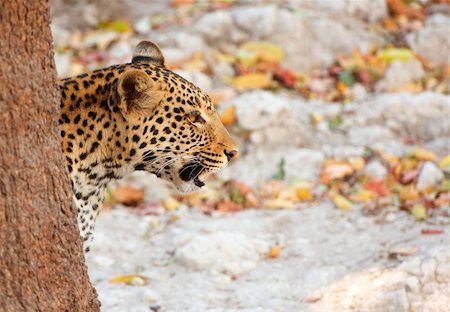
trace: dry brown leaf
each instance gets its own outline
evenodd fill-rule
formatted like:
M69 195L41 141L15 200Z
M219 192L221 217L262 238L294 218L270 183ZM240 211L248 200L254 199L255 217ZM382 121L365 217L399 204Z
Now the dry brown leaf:
M236 121L236 110L235 106L229 106L223 111L220 117L221 120L224 125L227 126L233 125Z
M268 258L275 258L279 257L279 255L281 251L283 248L283 246L279 245L278 245L274 247L269 250L268 255L267 253Z
M141 189L131 187L127 186L123 186L116 188L112 193L112 197L115 202L120 203L127 206L135 206L144 200L144 191Z

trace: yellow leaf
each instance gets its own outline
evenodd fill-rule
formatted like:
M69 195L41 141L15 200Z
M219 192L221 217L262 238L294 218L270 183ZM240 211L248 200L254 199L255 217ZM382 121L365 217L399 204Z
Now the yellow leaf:
M276 64L280 62L284 57L284 53L282 49L276 45L268 42L249 42L243 44L238 51L237 58L244 64L249 66L253 66L256 62L261 61Z
M297 200L302 201L309 201L313 199L313 196L308 188L304 187L297 187L296 190Z
M350 165L352 166L355 171L359 171L364 169L365 165L365 161L364 158L360 157L353 157L348 160Z
M236 110L235 106L228 106L222 113L220 117L222 123L226 126L233 125L236 121Z
M400 200L403 201L416 201L420 199L420 197L419 193L415 188L409 187L405 187L400 191L398 195Z
M389 48L379 51L377 55L380 59L389 63L395 60L406 61L414 57L414 55L412 51L408 49L404 48Z
M373 199L374 195L372 192L364 189L359 189L356 194L352 195L352 199L359 202L367 202Z
M424 161L432 161L436 160L436 156L433 152L420 148L416 148L413 153L413 155L416 159Z
M271 84L271 80L269 76L265 74L261 73L252 73L244 75L243 75L233 79L232 83L234 87L244 89L253 89L266 88L270 86Z
M137 285L144 285L148 284L148 278L140 275L134 274L130 275L121 275L114 277L110 280L110 283L115 284Z
M279 245L276 246L270 249L267 255L270 258L277 258L279 255L283 247Z
M291 208L295 205L294 204L292 201L283 199L269 199L264 202L264 207L267 208L272 209L276 209Z
M448 155L442 159L439 163L439 166L441 170L446 171L450 171L450 155Z
M353 205L351 201L350 201L346 198L340 195L338 195L333 198L333 202L337 208L338 208L345 211L352 211L352 207Z
M175 199L170 197L165 199L164 199L162 204L165 209L169 211L172 210L179 208L181 205L181 203Z
M425 207L421 204L417 204L413 206L411 210L411 214L414 216L417 221L422 221L427 219L427 212Z

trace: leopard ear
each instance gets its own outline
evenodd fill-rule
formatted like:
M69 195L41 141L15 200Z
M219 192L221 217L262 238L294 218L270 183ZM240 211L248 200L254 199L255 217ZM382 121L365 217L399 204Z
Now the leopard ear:
M147 111L157 106L163 98L164 93L157 81L153 81L145 72L137 69L129 69L122 74L119 78L117 89L119 100L118 106L124 115L141 110L146 110Z
M141 41L136 47L133 54L132 62L134 63L139 62L143 62L155 65L156 66L166 68L165 59L159 47L154 43L150 41Z

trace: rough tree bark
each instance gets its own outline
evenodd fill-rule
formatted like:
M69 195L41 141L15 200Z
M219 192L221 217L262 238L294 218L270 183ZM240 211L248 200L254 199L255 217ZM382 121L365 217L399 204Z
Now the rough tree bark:
M64 169L59 143L57 119L58 99L56 88L56 73L53 58L52 38L49 26L49 8L46 0L1 0L0 5L0 311L100 311L96 293L89 282L76 223L76 217L71 205L70 183Z

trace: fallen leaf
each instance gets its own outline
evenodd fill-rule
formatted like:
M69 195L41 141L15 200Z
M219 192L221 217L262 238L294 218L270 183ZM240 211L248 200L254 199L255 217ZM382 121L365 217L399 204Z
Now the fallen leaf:
M117 284L134 285L139 286L148 284L148 278L144 276L136 274L131 274L133 275L119 275L115 277L111 278L110 283L113 284Z
M444 230L442 229L422 229L421 232L421 234L428 235L434 235L443 234L444 232Z
M406 61L414 57L414 55L412 51L408 49L404 48L388 48L386 49L380 50L377 55L380 59L384 61L389 63L395 60Z
M274 75L274 79L279 82L284 86L288 88L294 88L297 82L297 76L295 72L287 69L282 69L280 68L275 71Z
M353 167L349 164L345 162L337 161L328 161L325 165L325 166L320 175L320 179L322 183L327 184L334 180L343 178L347 176L352 174L354 171Z
M235 124L236 120L236 110L235 106L232 105L225 108L220 117L220 118L222 122L225 126L229 126Z
M269 199L264 202L264 206L265 208L274 209L294 208L294 204L292 201L283 199Z
M435 156L437 155L432 152L421 148L415 148L413 152L413 156L417 159L423 161L435 161L437 157Z
M439 163L439 168L444 171L449 172L450 172L450 155L448 155L442 159Z
M313 199L313 195L312 195L310 190L308 188L304 187L299 187L294 190L296 190L296 194L297 200L302 201L309 201Z
M416 201L420 200L420 196L418 191L415 188L411 187L405 187L401 189L401 190L398 194L400 200L403 201Z
M216 209L219 211L224 212L233 212L238 211L242 209L241 205L235 202L226 200L228 201L223 201L219 202Z
M333 202L336 207L344 211L352 211L353 206L352 202L348 200L348 199L341 195L335 195L337 196L333 197Z
M165 209L169 211L172 210L179 208L181 206L181 202L171 197L170 197L163 200L162 204Z
M272 82L270 78L267 74L261 73L249 73L251 74L246 74L238 77L232 80L232 84L235 88L246 89L255 89L266 88L270 87Z
M389 250L388 255L388 257L391 259L396 259L401 256L412 256L416 255L418 250L417 247L393 247Z
M278 245L274 247L269 250L268 255L267 253L268 258L276 258L278 257L280 253L283 248L283 246L279 245Z
M263 42L249 42L242 44L237 53L237 58L243 63L249 66L253 66L259 61L276 64L280 62L284 57L284 53L282 49L278 46L274 44L267 42L261 41Z
M382 179L376 179L370 178L364 183L363 187L364 189L372 192L382 197L388 196L390 192L386 185L385 181Z
M422 204L415 204L411 209L411 213L417 221L422 221L427 219L427 212L425 206Z
M139 203L143 201L144 197L144 191L141 189L131 187L127 186L121 186L112 191L111 195L114 202L124 204L122 205L131 206L135 206Z

